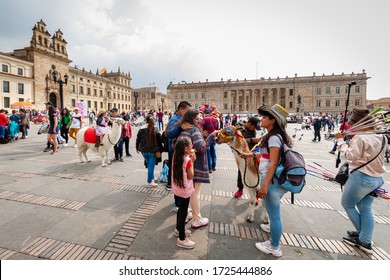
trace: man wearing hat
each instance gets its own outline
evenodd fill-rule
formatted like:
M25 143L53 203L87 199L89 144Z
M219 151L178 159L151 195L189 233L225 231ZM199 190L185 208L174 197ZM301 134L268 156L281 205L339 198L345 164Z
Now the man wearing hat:
M77 146L77 141L76 136L78 132L82 127L83 122L82 121L82 117L80 113L79 112L79 108L75 107L77 108L74 108L74 112L72 113L72 117L71 121L72 121L69 131L69 136L75 140L75 143L73 147L76 148Z
M261 130L260 123L261 122L259 118L255 117L250 117L246 123L245 124L241 123L237 123L237 126L243 126L244 129L241 132L243 136L248 144L250 150L259 142L259 138L256 138L256 132L257 130ZM242 175L239 169L238 171L237 184L238 189L234 195L235 198L239 198L243 195L243 191L244 187L242 180Z

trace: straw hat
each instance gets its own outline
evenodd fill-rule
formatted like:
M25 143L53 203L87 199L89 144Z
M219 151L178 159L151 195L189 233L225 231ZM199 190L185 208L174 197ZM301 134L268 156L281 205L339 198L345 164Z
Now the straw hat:
M98 116L103 115L101 114L105 113L107 112L103 109L99 109L98 114Z
M289 115L287 110L285 108L278 104L274 104L272 107L268 105L264 105L259 108L258 107L258 111L259 115L264 115L264 113L272 115L275 119L281 129L285 129L287 125L287 121L286 119L288 115Z

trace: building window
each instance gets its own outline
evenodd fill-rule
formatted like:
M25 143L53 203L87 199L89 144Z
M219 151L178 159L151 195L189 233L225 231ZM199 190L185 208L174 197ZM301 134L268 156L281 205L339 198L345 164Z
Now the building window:
M228 108L228 104L224 103L224 110L227 110Z
M90 96L91 94L91 89L89 88L87 88L87 95Z
M360 99L355 99L355 106L360 106Z
M100 108L103 108L103 102L100 102Z
M72 84L71 87L71 92L74 93L75 93L75 85Z
M289 108L293 108L293 102L291 100L289 103Z
M338 107L340 106L340 100L335 100L335 106Z
M205 93L202 93L202 99L205 99Z
M289 89L289 95L292 96L294 95L294 90L293 89Z
M184 100L184 94L181 94L181 99Z
M24 100L24 98L19 98L18 100L19 102L23 102Z
M104 91L100 90L100 97L103 97L103 92Z
M328 107L330 107L330 100L326 100L325 106Z
M96 98L97 94L97 89L94 89L94 95Z
M73 99L71 100L72 106L73 107L77 106L76 105L76 101L77 100Z
M321 88L316 88L316 93L317 95L321 95Z
M345 93L348 94L348 86L346 86L345 89Z
M193 94L196 96L194 97L196 101L198 98L198 93Z
M330 94L330 87L326 87L326 94Z
M97 106L98 102L96 101L94 101L94 108L97 109Z
M23 68L18 68L18 69L17 72L18 70L18 75L23 76Z
M18 94L24 94L24 84L22 83L18 83Z
M321 107L321 100L317 100L316 103L316 107Z
M191 93L188 93L188 100L192 99L191 98Z
M79 93L82 94L83 94L83 86L80 86L80 90Z
M335 92L336 94L340 94L340 87L339 86L335 88Z
M224 92L224 98L227 98L228 94L227 92Z
M177 100L178 99L178 95L176 94L175 93L174 99Z
M8 65L4 64L2 64L2 72L4 72L8 73Z
M84 78L80 77L80 81L83 81L83 79Z
M89 108L91 108L91 101L87 101L88 107Z
M4 108L9 108L10 106L10 97L4 97Z
M9 93L10 91L9 81L3 81L3 92L5 92Z
M355 87L355 93L360 93L360 87L361 86L357 85Z

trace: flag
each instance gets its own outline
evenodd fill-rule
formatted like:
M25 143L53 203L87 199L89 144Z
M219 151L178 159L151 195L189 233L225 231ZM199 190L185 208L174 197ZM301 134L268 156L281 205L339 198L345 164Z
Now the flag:
M107 71L105 68L102 68L101 73L101 75L106 75Z

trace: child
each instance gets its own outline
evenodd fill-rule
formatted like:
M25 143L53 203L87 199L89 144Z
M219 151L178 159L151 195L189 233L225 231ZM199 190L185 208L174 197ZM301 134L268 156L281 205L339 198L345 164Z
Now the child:
M187 249L193 249L196 243L186 238L191 235L191 230L185 230L185 221L186 219L191 195L195 191L193 182L194 170L194 166L193 164L196 159L195 151L192 148L192 144L190 139L186 137L179 137L175 145L172 163L172 190L174 194L176 203L178 204L177 218L176 227L174 232L174 236L178 237L176 246Z
M97 118L95 130L98 137L96 144L95 142L95 147L99 147L99 146L103 145L103 136L111 130L111 127L107 124L109 124L109 119L105 110L101 109L100 109L98 114L98 118Z

